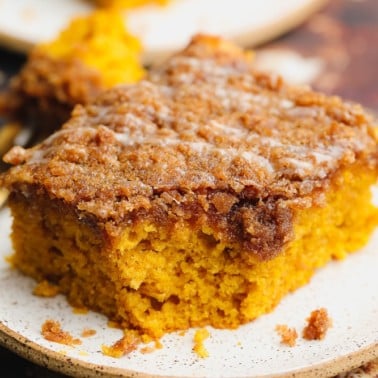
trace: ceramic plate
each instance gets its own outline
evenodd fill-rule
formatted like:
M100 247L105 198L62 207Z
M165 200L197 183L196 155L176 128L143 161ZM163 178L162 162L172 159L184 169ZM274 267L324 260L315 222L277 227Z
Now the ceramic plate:
M91 376L105 375L110 376L157 377L302 377L329 376L350 369L378 356L378 273L378 231L373 235L370 242L364 249L340 262L333 262L316 274L308 285L287 296L273 312L235 330L219 330L208 328L210 336L204 343L209 353L209 358L200 358L192 351L194 330L189 330L185 335L169 334L162 339L163 348L146 354L138 350L118 359L105 356L101 351L101 345L111 345L123 335L120 330L108 327L106 318L93 312L82 314L75 313L62 296L51 298L42 298L31 295L35 282L21 275L9 266L4 258L12 252L9 237L11 219L7 210L1 210L0 215L0 231L1 235L0 258L0 340L5 346L38 363L56 370L74 375ZM282 346L275 330L276 325L283 324L296 328L300 333L310 312L320 307L325 307L334 322L323 341L307 341L299 337L295 347ZM47 341L41 335L41 325L48 319L59 321L64 329L79 338L84 329L94 329L97 333L89 338L82 338L82 346L70 347Z
M130 30L140 37L145 46L146 53L145 57L146 61L157 60L183 47L192 35L199 32L204 32L222 35L241 44L250 46L270 39L284 32L297 25L322 6L326 0L248 0L171 0L170 4L164 7L154 6L147 6L128 13L128 22ZM74 16L87 13L91 10L90 4L84 0L0 0L0 41L4 44L24 52L37 43L53 39L57 34Z

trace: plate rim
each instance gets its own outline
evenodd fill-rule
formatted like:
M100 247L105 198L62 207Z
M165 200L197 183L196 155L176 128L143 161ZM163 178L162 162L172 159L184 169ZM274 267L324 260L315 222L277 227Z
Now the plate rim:
M310 15L315 13L324 7L330 0L307 0L291 12L285 13L284 17L270 22L258 27L252 27L247 30L241 31L232 36L224 36L240 46L253 48L263 43L278 37L281 35L294 29L307 20ZM24 39L11 33L8 33L0 28L0 44L7 48L20 53L28 53L35 45L33 41ZM174 47L157 50L151 50L142 52L142 62L146 65L161 61L182 47L172 46Z
M246 48L255 48L288 32L298 27L307 20L310 15L316 13L326 5L330 0L308 0L294 11L277 21L252 29L243 31L231 37L227 37L225 38L240 46ZM144 64L149 64L157 62L160 62L176 52L178 48L174 48L161 51L152 50L143 52L142 59Z
M0 321L0 345L28 360L41 366L61 373L70 374L83 377L127 377L150 378L156 377L179 378L192 378L188 376L168 375L170 376L154 375L117 367L106 366L88 362L50 349L31 340L19 333L9 328ZM250 376L250 378L312 378L319 377L319 373L326 374L330 376L349 371L377 358L378 358L378 340L369 345L347 354L318 364L312 365L286 372L274 374L267 374Z

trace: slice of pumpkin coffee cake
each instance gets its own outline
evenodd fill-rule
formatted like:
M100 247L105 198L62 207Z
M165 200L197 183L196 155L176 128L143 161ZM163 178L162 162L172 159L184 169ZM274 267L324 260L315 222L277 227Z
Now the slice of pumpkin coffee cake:
M334 258L340 259L365 244L377 223L377 210L371 203L370 187L377 179L377 140L371 120L359 106L303 88L290 87L279 77L255 71L251 65L248 54L232 44L214 37L197 36L186 49L149 73L147 78L136 84L119 86L104 93L89 105L76 107L71 118L62 128L39 145L27 150L15 146L6 156L6 161L14 165L2 178L3 185L10 190L9 204L14 218L12 236L15 253L12 261L17 268L38 280L48 280L58 287L74 306L86 306L105 314L122 325L158 337L166 332L196 326L210 325L221 328L234 328L272 310L284 295L308 282L316 270Z

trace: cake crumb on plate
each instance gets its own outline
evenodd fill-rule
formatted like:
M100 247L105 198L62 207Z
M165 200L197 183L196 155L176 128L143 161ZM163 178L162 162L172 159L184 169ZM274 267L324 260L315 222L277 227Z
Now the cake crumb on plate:
M82 343L80 339L74 338L71 334L67 332L62 330L61 325L58 321L56 321L49 319L44 322L42 326L41 332L43 336L46 340L54 342L71 346L79 345Z
M140 337L135 332L127 331L123 337L110 346L102 345L101 349L103 354L110 357L119 358L134 351L141 342Z
M97 333L96 330L92 329L89 329L87 328L82 331L81 336L87 338L85 337L90 337L95 335Z
M323 340L328 330L332 325L332 320L329 316L327 310L324 308L313 310L310 315L307 319L307 324L303 330L302 335L304 339L309 340Z
M37 296L44 297L54 297L59 294L59 288L55 285L46 280L43 280L36 285L33 290L33 294Z
M281 343L288 346L292 347L296 345L296 341L298 337L298 334L295 328L290 328L286 325L284 324L280 324L275 327L276 331L281 338Z
M203 328L196 330L196 331L193 338L194 343L193 350L197 355L198 357L205 358L209 356L209 354L203 343L210 335L209 331L204 328Z

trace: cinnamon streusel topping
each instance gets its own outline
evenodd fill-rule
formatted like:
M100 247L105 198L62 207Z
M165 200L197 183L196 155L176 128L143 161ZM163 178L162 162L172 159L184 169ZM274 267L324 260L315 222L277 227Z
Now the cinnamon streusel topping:
M120 86L106 92L90 105L76 107L70 120L58 131L37 147L27 150L15 148L7 154L6 161L16 165L3 179L7 187L19 186L27 196L29 189L23 184L30 184L40 189L50 197L74 205L85 214L90 214L103 223L107 232L116 234L117 225L149 216L163 223L186 219L194 225L209 223L218 229L219 237L235 243L263 258L268 258L278 253L291 234L293 206L310 206L313 200L321 201L321 195L333 173L343 166L353 164L357 159L377 165L377 142L370 119L360 106L343 103L338 97L328 97L305 88L289 87L280 77L255 71L243 51L215 38L201 36L194 39L185 51L171 58L166 64L151 71L148 78L137 84Z

